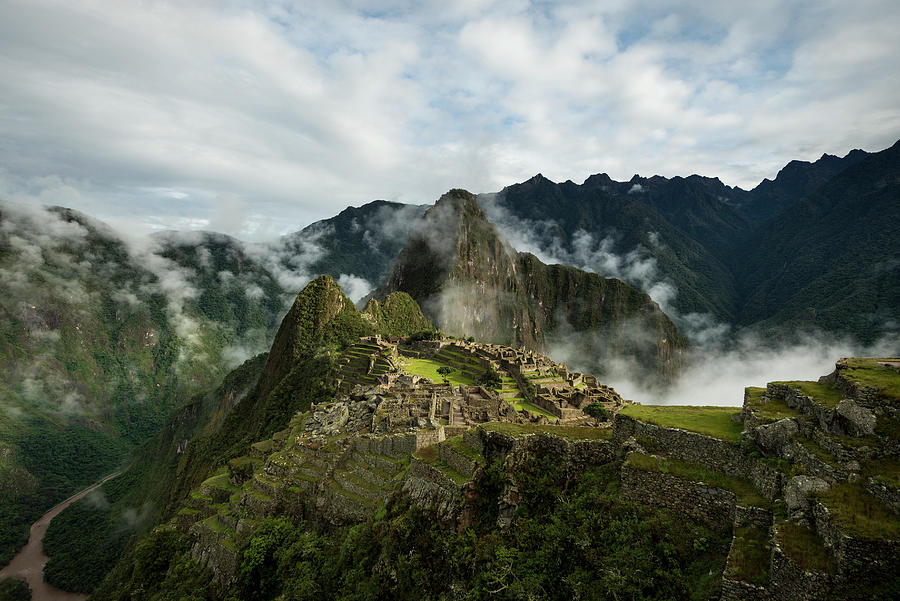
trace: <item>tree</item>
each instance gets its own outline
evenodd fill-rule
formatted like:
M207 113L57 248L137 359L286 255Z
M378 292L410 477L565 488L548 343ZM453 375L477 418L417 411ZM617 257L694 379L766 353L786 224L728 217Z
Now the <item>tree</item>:
M448 366L442 366L437 369L437 373L441 375L445 383L448 383L448 380L447 376L456 370L452 367Z

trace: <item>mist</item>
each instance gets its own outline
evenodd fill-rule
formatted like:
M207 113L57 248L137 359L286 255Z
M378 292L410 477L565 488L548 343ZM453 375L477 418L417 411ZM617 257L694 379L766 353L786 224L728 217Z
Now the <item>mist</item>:
M686 366L670 386L662 389L625 366L613 364L607 381L625 398L647 404L741 406L744 388L749 386L764 387L770 381L797 380L813 381L832 372L836 361L848 357L876 357L897 356L900 348L896 338L886 338L872 345L861 345L848 338L841 338L821 333L810 333L799 335L791 342L779 344L768 343L757 334L747 333L739 336L728 348L709 348L695 347L688 353Z

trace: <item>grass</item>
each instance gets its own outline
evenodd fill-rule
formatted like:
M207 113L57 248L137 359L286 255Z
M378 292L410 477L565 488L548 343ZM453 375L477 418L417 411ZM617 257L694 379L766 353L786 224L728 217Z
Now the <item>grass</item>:
M812 456L829 465L835 466L839 463L836 457L812 439L802 436L797 436L796 439Z
M865 538L884 540L900 540L900 517L890 511L880 502L865 491L864 482L861 480L855 483L844 483L818 494L818 498L831 511L837 525L847 531Z
M448 439L443 443L450 446L457 452L468 459L481 465L486 465L486 459L475 449L466 445L463 441L462 434Z
M880 458L870 468L866 470L868 475L872 476L875 481L890 488L896 489L900 489L900 465L897 461L885 458Z
M232 484L228 473L223 473L209 478L202 483L201 486L205 486L227 490L231 491L239 489Z
M784 554L802 568L807 571L825 573L834 573L835 569L834 562L821 539L816 532L807 526L795 524L791 522L785 522L778 525L777 532L777 540Z
M800 417L800 413L795 409L788 406L783 399L777 397L767 398L764 403L762 398L767 389L752 387L746 389L747 393L747 406L751 409L755 410L758 416L765 420L775 421L786 418Z
M725 572L726 577L762 586L768 585L769 580L770 558L767 533L755 527L742 527L735 529L731 550Z
M524 410L537 415L542 415L552 420L558 419L556 416L539 407L525 400L517 401L513 401L513 399L507 399L511 406L518 411Z
M643 405L631 404L625 406L620 413L633 418L660 426L684 429L734 443L740 442L740 438L743 427L743 423L733 421L732 417L740 413L733 407L678 406L674 405Z
M470 481L470 479L456 471L442 460L438 460L432 465L440 471L458 486L465 484Z
M402 369L412 375L418 375L427 378L433 382L440 383L446 378L451 385L473 385L475 381L463 375L454 367L454 371L445 376L443 376L437 372L438 368L445 367L453 367L444 363L429 359L420 359L401 357Z
M812 398L823 405L829 408L834 408L843 397L843 395L834 384L805 381L784 381L773 383L789 386Z
M528 424L520 424L504 422L490 422L479 425L486 431L503 433L517 438L526 435L544 433L556 435L569 440L610 440L612 436L612 428L596 428L579 426Z
M900 369L879 365L878 361L896 361L900 362L900 358L854 358L846 360L846 366L840 373L847 379L859 385L875 387L881 390L884 395L894 400L900 400Z
M749 481L740 478L732 477L699 465L689 463L670 457L663 457L632 452L627 457L626 464L645 471L652 471L668 474L692 481L703 482L711 487L720 488L733 492L737 496L739 504L768 508L770 504Z

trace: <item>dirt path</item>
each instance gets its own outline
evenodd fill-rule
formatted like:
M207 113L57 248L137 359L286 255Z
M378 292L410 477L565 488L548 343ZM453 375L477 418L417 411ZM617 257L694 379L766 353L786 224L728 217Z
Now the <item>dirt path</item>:
M6 567L0 570L0 579L7 577L18 577L26 580L32 592L32 601L84 601L88 595L71 593L60 590L43 581L43 568L49 558L43 554L42 542L51 520L72 503L80 499L109 480L119 475L122 472L116 472L107 476L99 482L70 497L51 509L32 525L28 542Z

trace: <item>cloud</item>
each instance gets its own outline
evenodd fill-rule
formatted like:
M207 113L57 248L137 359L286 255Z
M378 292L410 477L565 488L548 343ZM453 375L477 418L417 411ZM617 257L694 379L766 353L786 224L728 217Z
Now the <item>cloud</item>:
M694 0L673 5L655 0L539 4L510 1L451 3L392 3L389 7L352 3L138 3L11 0L0 9L0 93L5 103L0 119L0 194L8 198L49 196L104 219L132 219L152 228L213 227L257 242L335 213L346 205L378 197L416 203L432 199L453 186L488 192L541 171L558 182L604 171L621 180L636 172L673 176L700 172L746 187L772 176L790 159L815 159L824 152L842 154L855 146L875 150L891 145L900 130L895 58L900 52L900 11L892 0L870 0L852 5L836 1L708 5Z
M375 288L373 284L361 277L349 274L340 274L336 281L341 287L346 295L355 303L359 301Z
M743 401L743 388L750 386L764 387L770 381L793 380L814 380L833 371L835 362L842 357L867 356L896 356L899 349L895 338L886 338L870 346L859 345L851 340L818 333L798 334L793 341L786 343L772 343L752 333L744 333L735 338L728 347L696 348L687 356L687 367L671 387L664 389L650 385L634 372L626 369L615 369L605 381L626 398L652 404L675 404L740 406Z

